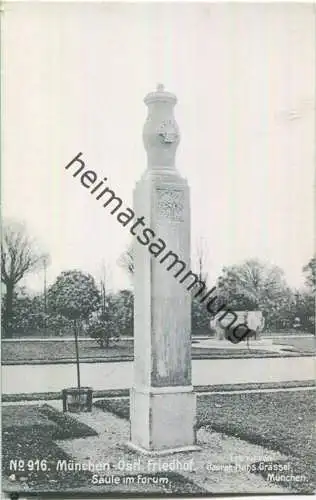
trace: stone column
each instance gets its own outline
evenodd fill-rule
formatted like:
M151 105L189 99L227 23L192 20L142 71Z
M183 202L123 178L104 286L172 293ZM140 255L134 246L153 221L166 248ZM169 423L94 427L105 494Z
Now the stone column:
M145 246L135 241L134 246L135 265L134 282L134 382L131 391L130 411L131 429L131 446L141 451L158 454L195 449L196 436L195 432L196 400L191 381L191 298L184 285L175 278L175 274L182 267L177 264L168 271L167 268L175 259L171 256L164 261L160 262L168 251L174 252L190 269L190 217L189 190L186 180L181 177L175 166L175 155L180 139L178 127L173 114L173 109L177 101L174 95L165 91L162 85L158 85L157 91L148 94L143 101L148 107L148 114L143 131L143 138L148 160L147 170L136 186L134 193L134 210L138 218L143 216L147 227L152 229L155 236L150 235L152 244ZM158 255L161 239L167 244L166 249Z

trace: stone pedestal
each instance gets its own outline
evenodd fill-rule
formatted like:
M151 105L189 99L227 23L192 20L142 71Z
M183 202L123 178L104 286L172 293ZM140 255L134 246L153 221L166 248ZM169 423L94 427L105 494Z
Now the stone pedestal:
M144 143L148 158L148 167L141 180L137 183L134 193L134 210L138 217L144 216L146 227L151 229L147 234L148 244L134 242L135 269L134 278L134 381L130 399L131 439L131 446L148 453L167 453L195 448L196 439L195 433L196 401L191 382L191 298L185 287L175 278L175 274L181 270L181 264L173 264L176 255L190 268L190 218L189 191L187 183L176 170L174 162L176 149L179 142L179 131L173 115L173 108L176 102L175 96L158 87L156 91L144 98L149 110L143 133ZM165 258L169 251L173 254Z

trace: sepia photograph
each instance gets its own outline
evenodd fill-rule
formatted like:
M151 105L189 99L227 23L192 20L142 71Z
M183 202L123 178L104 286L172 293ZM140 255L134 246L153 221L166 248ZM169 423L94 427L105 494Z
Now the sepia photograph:
M2 172L1 295L2 490L4 499L176 497L311 495L316 491L315 306L316 280L315 225L315 95L316 84L315 7L312 3L38 1L4 1L1 13L1 156Z

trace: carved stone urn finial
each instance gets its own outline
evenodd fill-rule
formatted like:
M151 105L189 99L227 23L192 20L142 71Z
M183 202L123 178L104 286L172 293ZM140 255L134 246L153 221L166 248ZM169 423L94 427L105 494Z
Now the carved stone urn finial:
M148 108L148 115L143 130L143 136L144 146L147 153L148 161L148 167L152 169L165 167L169 169L175 169L175 155L180 139L179 129L176 121L174 117L174 109L177 99L175 95L166 91L164 85L160 83L156 86L156 91L147 94L144 101Z

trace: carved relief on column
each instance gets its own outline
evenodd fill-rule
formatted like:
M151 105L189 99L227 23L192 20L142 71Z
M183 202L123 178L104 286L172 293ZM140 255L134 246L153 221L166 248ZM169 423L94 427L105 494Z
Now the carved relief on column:
M169 188L156 188L157 198L157 207L158 219L164 219L166 218L172 221L184 221L184 194L183 190L179 189Z

